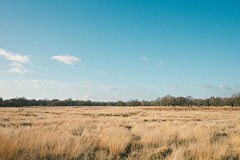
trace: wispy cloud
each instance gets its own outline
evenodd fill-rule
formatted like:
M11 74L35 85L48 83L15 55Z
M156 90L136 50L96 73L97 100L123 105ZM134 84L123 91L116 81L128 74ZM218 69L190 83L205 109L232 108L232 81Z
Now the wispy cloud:
M97 70L102 73L107 74L108 72L100 70Z
M22 69L14 67L15 68L12 68L8 70L0 70L0 72L4 72L15 73L20 73L21 74L29 72L28 70L24 69Z
M37 83L38 81L37 80L33 80L32 78L31 82Z
M24 63L31 62L31 61L26 55L22 55L14 53L9 52L4 50L0 48L0 56L4 56L7 60L13 61L15 61L9 64L7 64L13 68L10 69L0 70L0 72L17 73L21 74L29 72L33 72L34 71L29 71L23 67L23 65L19 63Z
M157 63L157 66L161 66L164 65L164 62L160 61Z
M29 84L29 86L31 86L35 88L39 88L39 85L37 84Z
M177 86L169 85L166 86L169 88L179 88Z
M222 85L221 85L217 88L219 88L223 89L228 90L232 88Z
M49 79L51 80L43 80L44 83L50 84L58 86L65 86L70 87L70 84L66 83L60 82L53 80Z
M69 65L73 65L81 62L82 61L78 58L73 56L71 56L67 54L68 55L59 55L51 57L51 59L54 59Z
M206 84L202 87L205 88L215 88L213 86Z
M16 61L21 63L25 63L30 62L30 60L26 55L22 55L14 53L8 52L0 48L0 56L4 56L7 60Z
M1 84L0 87L0 88L4 88Z
M102 85L103 86L99 86L99 88L107 90L115 90L115 88L114 87Z
M122 87L122 89L127 89L127 87Z
M24 68L22 64L15 62L11 63L10 62L9 66L21 68Z
M148 58L146 57L142 57L141 60L149 61L148 60Z
M94 97L88 95L84 95L83 98L86 99L93 99Z

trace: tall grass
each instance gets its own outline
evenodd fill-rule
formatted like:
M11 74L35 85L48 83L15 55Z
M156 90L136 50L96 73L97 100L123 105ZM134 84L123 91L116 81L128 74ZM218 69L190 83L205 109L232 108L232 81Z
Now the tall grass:
M206 160L239 159L240 151L240 114L239 110L230 108L212 108L202 109L197 108L188 111L183 108L176 109L169 107L166 111L166 108L143 107L135 108L104 107L78 108L65 107L53 108L45 108L24 108L23 112L15 108L0 108L0 159L5 160L20 159L164 159L168 160L173 159L179 160L184 159L193 159Z

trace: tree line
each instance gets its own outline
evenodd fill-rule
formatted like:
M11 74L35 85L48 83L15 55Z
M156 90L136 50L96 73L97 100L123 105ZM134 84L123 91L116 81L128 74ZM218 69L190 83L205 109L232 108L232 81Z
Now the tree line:
M194 98L190 96L184 97L176 97L169 95L167 95L163 97L159 97L155 100L149 101L144 101L146 100L139 101L138 99L126 101L121 101L121 100L114 102L111 101L107 102L103 102L87 100L74 100L70 98L64 100L54 99L51 100L47 99L38 100L34 99L27 99L23 97L19 97L10 99L4 99L0 97L0 107L14 107L35 106L180 106L184 107L201 106L225 106L240 107L240 93L235 93L237 94L234 94L229 98L213 97L215 96L205 99L194 99Z

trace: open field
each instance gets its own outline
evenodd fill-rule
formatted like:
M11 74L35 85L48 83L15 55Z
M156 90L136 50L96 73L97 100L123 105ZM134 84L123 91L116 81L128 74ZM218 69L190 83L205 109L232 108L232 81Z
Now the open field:
M224 159L229 160L240 159L240 108L224 107L190 107L188 108L176 107L78 107L35 107L30 108L23 108L23 111L18 108L0 108L0 159L6 160L9 159L164 159L168 160L173 159L177 160L186 159L190 160L197 159L203 160L216 159Z

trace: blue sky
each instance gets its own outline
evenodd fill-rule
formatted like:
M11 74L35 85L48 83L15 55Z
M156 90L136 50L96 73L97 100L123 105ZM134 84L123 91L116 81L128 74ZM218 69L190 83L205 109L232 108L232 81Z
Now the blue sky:
M100 101L111 101L136 99L143 100L152 100L169 94L173 96L191 96L195 98L208 98L212 96L228 97L235 93L240 92L240 0L220 0L216 1L210 0L175 0L143 1L139 0L85 1L32 1L28 0L22 1L2 0L0 6L0 97L5 98L21 97L41 99L46 98L51 99L55 98L62 99L70 98L77 99L88 99Z

